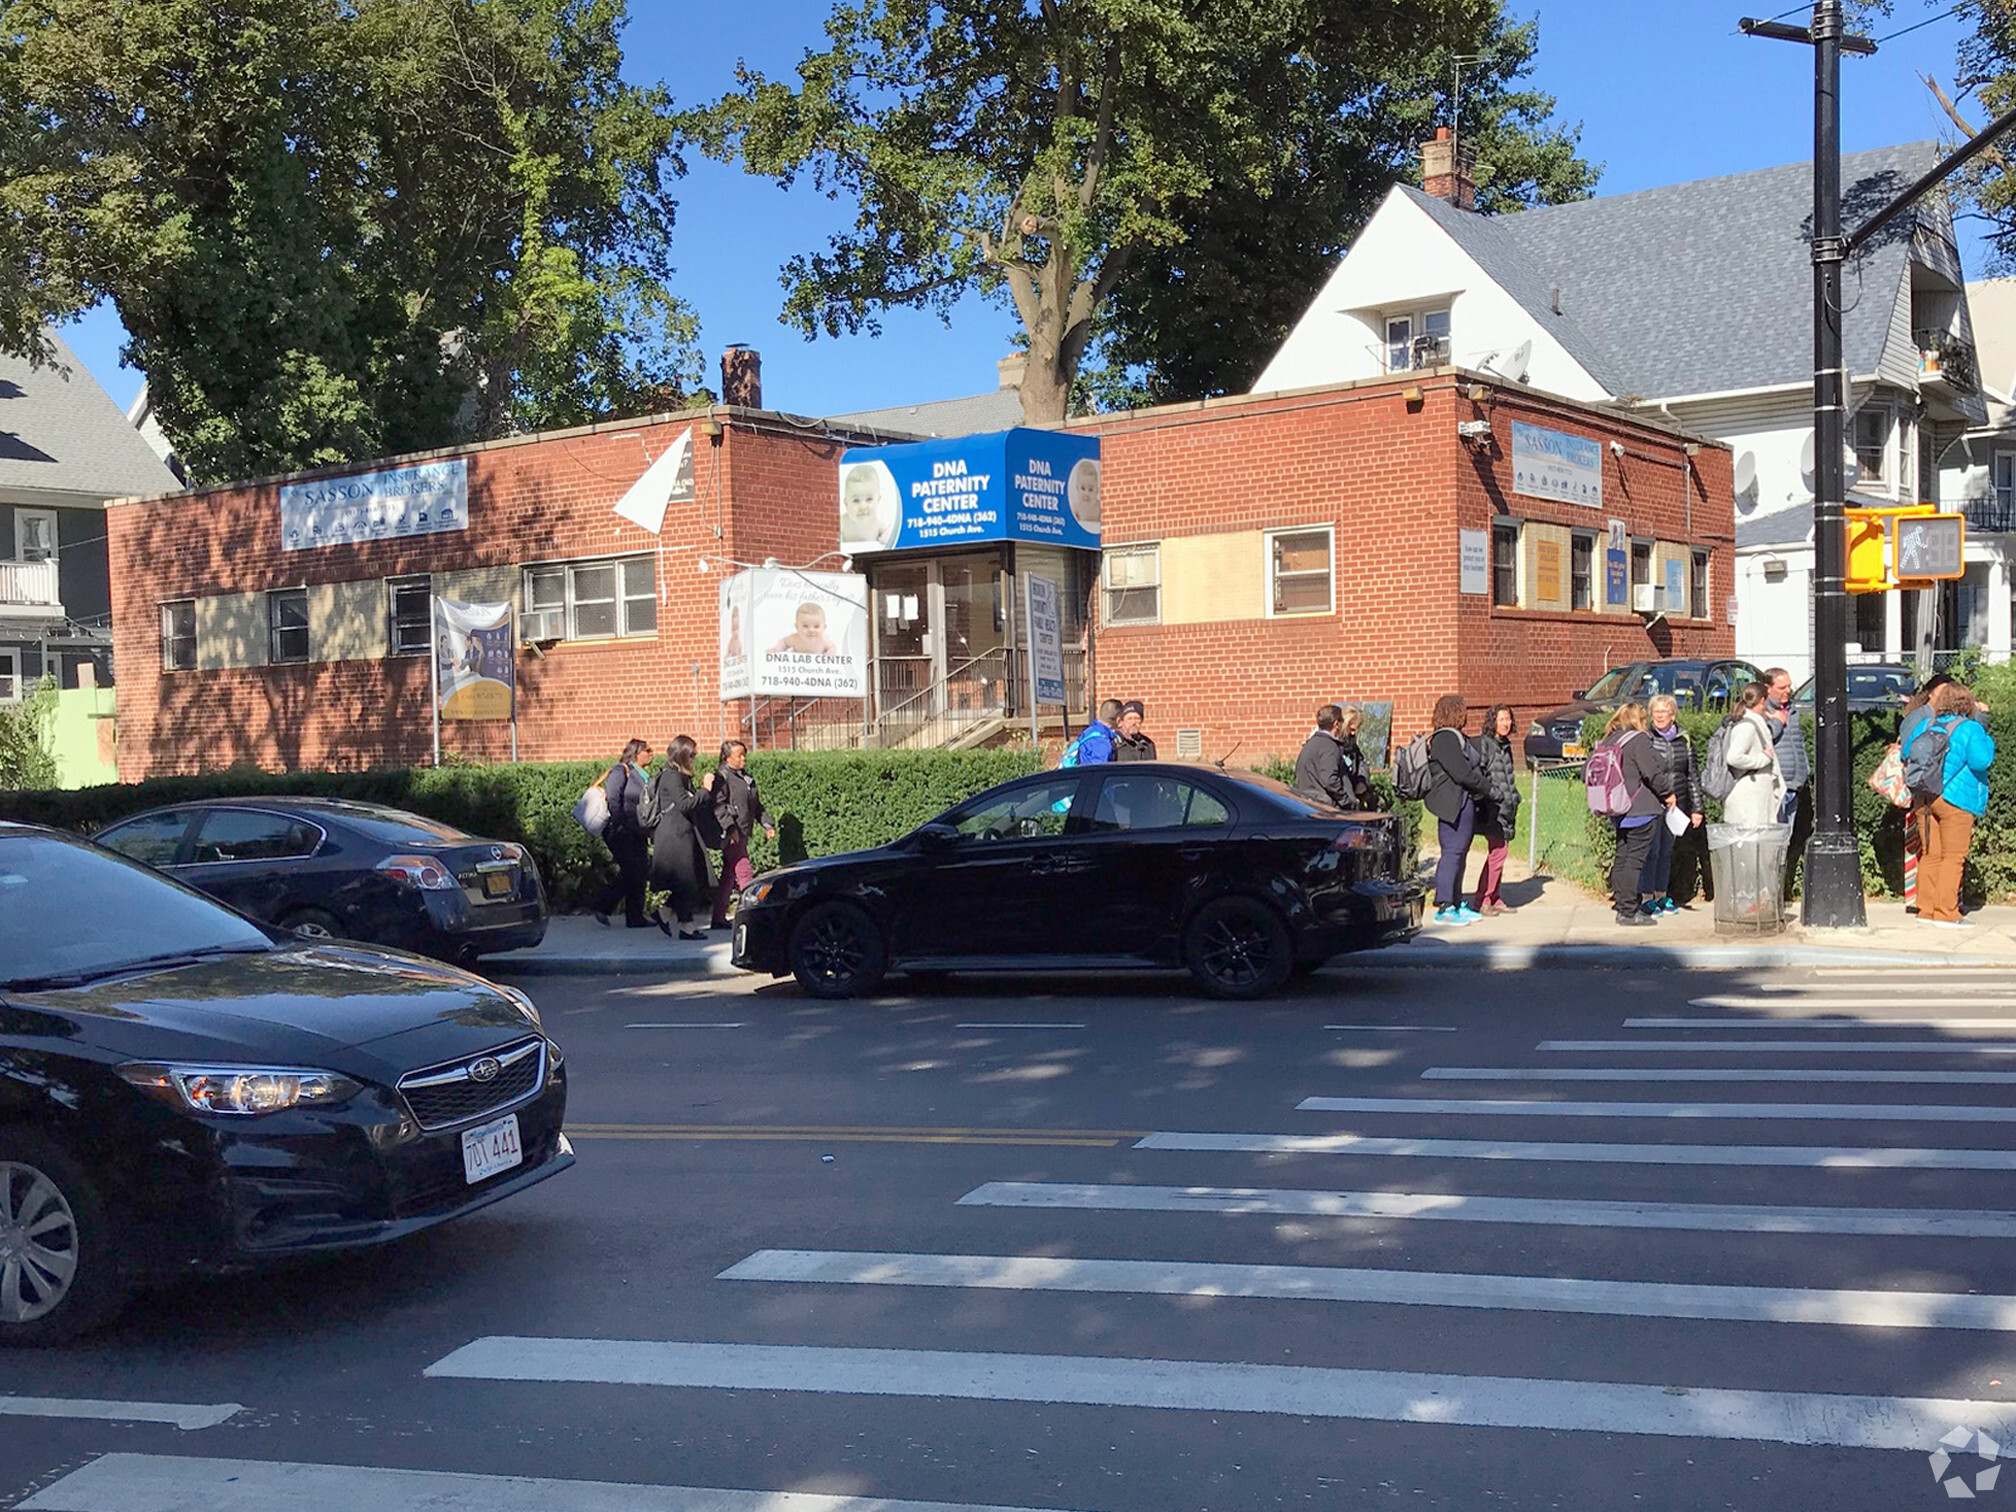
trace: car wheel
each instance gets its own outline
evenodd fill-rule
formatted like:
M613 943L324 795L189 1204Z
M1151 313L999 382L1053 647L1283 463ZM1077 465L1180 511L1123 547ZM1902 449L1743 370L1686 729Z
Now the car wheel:
M879 932L871 919L859 908L841 902L824 902L808 910L792 931L789 947L789 963L798 982L813 997L834 999L866 995L878 985L884 975L886 956Z
M335 940L343 937L342 927L338 919L328 911L317 908L303 908L288 914L282 922L283 926L298 936L312 940Z
M109 1219L96 1186L83 1167L58 1145L34 1133L0 1130L0 1346L43 1346L69 1340L107 1321L125 1301L129 1287L116 1260Z
M1194 915L1184 935L1184 960L1193 976L1206 991L1220 998L1249 999L1277 993L1288 980L1294 966L1293 947L1286 924L1272 908L1254 898L1228 897L1209 902Z

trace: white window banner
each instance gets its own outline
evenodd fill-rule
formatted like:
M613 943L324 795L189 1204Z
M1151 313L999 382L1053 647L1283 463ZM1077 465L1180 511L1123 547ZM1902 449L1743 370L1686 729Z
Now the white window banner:
M670 501L689 502L695 497L692 428L688 427L638 478L614 507L614 512L656 535L661 531L666 510Z
M868 591L864 575L764 568L747 571L723 582L720 601L721 697L768 696L866 698L868 658Z
M284 485L279 489L283 550L293 550L464 530L468 519L467 459L456 459Z
M509 720L513 718L516 649L511 602L474 605L437 598L434 634L440 717L444 720Z

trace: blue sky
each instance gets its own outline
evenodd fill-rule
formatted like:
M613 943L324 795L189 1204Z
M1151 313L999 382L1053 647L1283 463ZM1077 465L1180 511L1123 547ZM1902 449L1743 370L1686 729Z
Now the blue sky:
M1743 0L1512 0L1514 14L1540 16L1541 41L1534 83L1557 96L1560 119L1582 124L1582 155L1603 166L1599 195L1802 161L1811 154L1811 54L1806 48L1737 35ZM677 291L697 310L712 375L720 348L737 341L762 351L766 405L796 413L821 414L971 394L992 387L1016 326L1011 313L975 298L962 303L949 330L933 317L906 311L889 314L881 337L805 340L776 321L782 297L776 271L795 251L820 248L848 213L804 185L790 191L692 156L679 192ZM627 70L634 79L663 79L681 103L699 103L726 90L739 57L771 74L786 73L807 47L818 43L828 6L816 0L747 0L711 16L735 19L735 28L699 23L689 7L632 0ZM1950 15L1885 45L1875 57L1844 60L1842 148L1855 151L1946 135L1946 121L1918 76L1930 73L1951 91L1954 52L1967 23ZM141 378L117 362L123 333L111 311L101 308L65 332L83 362L123 406L133 398ZM1943 13L1949 1L1896 0L1895 11L1867 28L1878 39ZM1962 253L1971 277L1984 269L1984 251L1962 223ZM1773 15L1789 0L1751 0L1751 9Z

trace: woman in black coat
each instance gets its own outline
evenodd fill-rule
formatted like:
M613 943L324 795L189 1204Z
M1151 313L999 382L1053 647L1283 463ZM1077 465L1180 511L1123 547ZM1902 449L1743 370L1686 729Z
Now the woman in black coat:
M1486 862L1477 888L1475 911L1486 916L1513 911L1501 896L1502 879L1510 843L1516 831L1516 817L1521 798L1517 785L1517 768L1510 741L1516 721L1512 708L1501 704L1486 711L1476 746L1478 766L1486 778L1488 794L1478 807L1478 830L1487 840Z
M652 790L657 823L651 837L650 878L652 885L670 894L670 905L678 921L678 938L689 940L705 939L705 927L694 928L695 910L707 905L716 885L706 846L696 826L696 815L702 808L712 809L712 796L700 786L692 769L698 746L692 737L678 734L669 744L666 762L653 779ZM658 925L669 937L673 927L662 907L657 916Z
M1434 707L1429 745L1430 783L1424 806L1437 818L1440 852L1435 877L1436 923L1466 925L1481 916L1462 902L1462 875L1475 833L1479 801L1489 796L1486 776L1474 765L1463 729L1467 716L1466 702L1459 694L1441 696Z

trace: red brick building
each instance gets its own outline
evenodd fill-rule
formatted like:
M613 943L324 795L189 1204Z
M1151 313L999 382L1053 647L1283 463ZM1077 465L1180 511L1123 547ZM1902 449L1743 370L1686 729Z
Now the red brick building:
M1731 655L1734 569L1732 464L1729 450L1643 416L1581 405L1448 367L1327 388L1231 398L1097 419L1103 466L1104 589L1095 678L1102 694L1143 698L1161 751L1216 757L1237 744L1241 760L1296 751L1323 701L1392 700L1396 733L1422 729L1437 695L1460 692L1473 708L1510 702L1524 724L1615 665L1642 658ZM1536 495L1515 478L1515 424L1582 441L1600 463L1600 496L1583 503ZM1623 521L1626 588L1652 591L1608 602L1605 579L1612 521ZM1465 532L1474 551L1468 592L1461 568Z
M1016 658L1019 574L1038 570L1061 582L1074 723L1087 698L1080 641L1093 611L1092 680L1099 694L1144 698L1165 753L1293 754L1322 700L1394 699L1398 729L1415 728L1441 691L1534 712L1636 656L1728 654L1734 508L1729 451L1659 424L1444 368L1329 389L1165 408L1078 423L1101 436L1104 573L1092 553L1005 543L950 551L888 551L868 561L877 734L923 744L935 731L886 719L928 694L928 704L979 738L1024 715ZM846 743L864 715L856 704L722 703L718 695L719 582L738 563L838 567L836 473L843 450L906 437L725 405L369 464L374 470L460 463L466 517L437 533L317 544L286 540L282 494L360 473L359 467L115 503L108 511L123 778L248 764L284 770L424 763L433 749L426 619L432 597L516 603L526 641L517 654L519 753L525 760L609 756L633 733L659 744L680 729L706 742L753 724L758 744ZM1514 474L1536 434L1600 452L1600 503L1535 496ZM690 430L693 479L654 535L613 510L645 468ZM497 758L509 751L505 725L444 725L443 756ZM1605 601L1610 521L1622 521L1634 608Z

